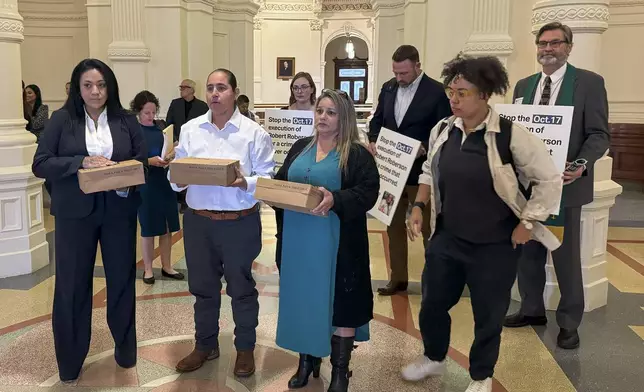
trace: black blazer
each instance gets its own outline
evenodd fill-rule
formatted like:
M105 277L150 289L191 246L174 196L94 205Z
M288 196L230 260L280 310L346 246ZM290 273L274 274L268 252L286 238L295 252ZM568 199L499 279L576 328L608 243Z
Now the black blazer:
M103 197L102 193L86 194L79 187L77 172L82 168L83 159L89 155L86 148L85 125L85 117L78 119L63 108L55 112L46 127L34 158L32 169L35 176L49 181L55 190L51 196L51 212L55 217L72 219L85 218L93 212L96 197ZM118 162L133 159L141 161L147 174L147 151L141 129L136 117L123 112L121 115L107 116L113 142L113 152L111 160ZM135 214L140 203L140 195L132 187L127 198L121 197L113 191L106 192L105 198L111 213Z
M608 103L604 80L600 75L587 70L577 68L574 84L574 95L573 102L574 106L567 160L572 161L582 157L588 161L587 169L582 177L563 187L562 207L577 207L592 203L594 195L594 162L603 156L610 146L610 130L608 124ZM524 97L528 86L530 77L517 81L513 96L513 103L518 98L523 97L524 102L533 102L534 97Z
M206 113L209 109L208 105L205 102L200 100L195 97L194 99L189 113L185 114L185 101L183 98L179 98L172 100L167 113L166 120L167 126L174 125L173 131L174 137L174 141L178 141L182 126L188 121Z
M347 171L342 173L341 190L333 192L334 204L332 209L340 218L340 238L337 259L333 321L333 326L344 327L360 327L373 318L373 295L371 284L369 249L366 214L375 204L378 198L380 182L378 170L374 159L370 152L362 145L354 145L350 152ZM275 178L281 180L287 180L290 166L295 159L311 141L312 136L295 141ZM283 210L276 208L277 241L276 264L281 265L282 232L283 226Z
M412 101L399 128L395 119L395 102L399 83L394 78L383 84L378 100L377 108L369 124L369 142L376 142L382 126L421 142L425 149L428 150L428 143L431 129L441 120L452 115L450 105L443 86L441 83L423 74L420 83ZM426 154L415 160L406 185L418 185L418 179L422 171L422 164L426 159Z

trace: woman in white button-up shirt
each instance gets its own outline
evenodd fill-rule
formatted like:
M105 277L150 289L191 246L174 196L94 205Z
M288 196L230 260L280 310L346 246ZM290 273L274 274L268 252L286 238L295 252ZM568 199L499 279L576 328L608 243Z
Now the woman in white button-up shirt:
M77 175L78 169L100 167L131 159L141 160L147 171L147 153L141 130L135 116L128 114L120 104L117 81L111 69L99 60L85 59L76 66L71 76L70 94L63 108L55 112L46 127L34 158L32 170L35 175L51 182L53 190L51 212L55 217L56 279L52 319L54 338L60 378L64 382L73 382L78 377L89 348L91 329L93 275L97 248L100 242L107 287L107 321L115 341L115 360L121 367L130 368L136 365L135 307L135 283L137 212L140 201L139 193L133 188L86 194L80 189Z

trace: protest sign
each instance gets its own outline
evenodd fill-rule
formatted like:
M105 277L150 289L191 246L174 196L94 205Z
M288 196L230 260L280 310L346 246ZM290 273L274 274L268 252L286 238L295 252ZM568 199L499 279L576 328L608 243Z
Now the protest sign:
M277 166L281 166L292 145L299 139L313 135L314 113L311 111L289 110L267 109L265 112L265 129L271 136L275 151L274 158Z
M394 214L420 147L420 141L415 140L385 128L381 128L376 144L376 151L377 153L375 157L380 176L380 192L376 204L368 213L388 226L389 226Z
M567 165L567 156L572 123L573 110L573 106L520 105L522 104L496 104L495 109L501 116L524 126L532 133L541 139L554 162L555 166L559 172L563 173ZM549 212L555 215L559 213L559 204L557 208Z

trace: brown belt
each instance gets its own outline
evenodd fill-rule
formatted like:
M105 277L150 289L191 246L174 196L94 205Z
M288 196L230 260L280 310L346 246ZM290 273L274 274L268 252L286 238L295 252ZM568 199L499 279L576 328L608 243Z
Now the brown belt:
M248 209L235 211L224 211L202 210L193 210L194 214L202 216L208 218L212 220L236 220L242 217L244 217L256 212L259 211L259 202L252 207Z

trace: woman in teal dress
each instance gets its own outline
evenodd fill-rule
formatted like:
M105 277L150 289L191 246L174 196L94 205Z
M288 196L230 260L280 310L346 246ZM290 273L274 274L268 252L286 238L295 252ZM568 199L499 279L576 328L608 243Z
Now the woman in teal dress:
M276 209L278 217L278 241L282 252L276 256L281 263L277 344L281 347L300 353L299 368L287 385L292 389L304 387L310 375L319 376L321 358L330 355L333 368L329 392L347 391L350 376L349 363L354 341L366 341L369 337L368 323L373 317L373 298L371 283L366 214L375 204L379 191L379 176L374 158L360 142L353 102L343 91L324 90L316 102L315 136L296 141L275 178L279 179L316 185L324 195L322 202L309 214Z
M162 130L153 123L159 107L158 99L150 92L144 90L136 95L130 106L132 111L136 113L147 145L149 167L147 180L140 190L142 201L138 213L141 230L144 267L143 281L148 284L153 284L155 280L152 265L154 258L154 237L159 237L160 256L162 265L162 275L169 278L180 280L184 279L184 275L176 271L172 268L170 257L172 244L171 239L172 233L180 230L177 201L175 193L171 188L166 175L166 169L173 156L161 157L164 140Z

